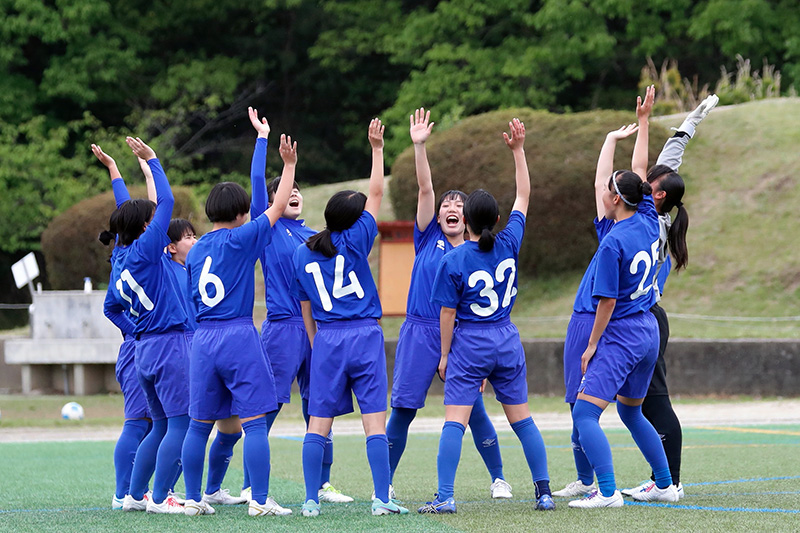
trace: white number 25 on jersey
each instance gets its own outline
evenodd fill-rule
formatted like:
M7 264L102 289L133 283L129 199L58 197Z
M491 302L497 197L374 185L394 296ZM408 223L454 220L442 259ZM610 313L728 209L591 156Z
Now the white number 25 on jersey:
M363 289L354 271L349 272L348 276L349 284L344 286L344 266L345 260L342 255L336 255L335 260L334 278L332 295L336 299L340 299L350 294L354 294L360 299L364 298L365 294ZM318 262L313 262L305 265L305 272L312 275L324 310L330 312L333 308L333 303L325 285L322 273L321 268Z
M639 251L634 257L629 268L630 274L635 275L639 272L639 265L644 263L644 270L639 284L637 290L631 294L630 299L633 300L645 295L651 290L655 283L656 270L654 269L658 260L658 250L659 240L652 243L650 252L643 250ZM653 275L650 279L650 283L646 286L644 284L648 279L651 268L653 271Z

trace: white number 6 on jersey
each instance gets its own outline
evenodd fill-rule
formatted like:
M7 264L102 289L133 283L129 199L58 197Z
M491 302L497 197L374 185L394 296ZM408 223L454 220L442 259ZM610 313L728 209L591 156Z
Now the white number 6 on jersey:
M200 293L202 302L210 308L215 306L221 302L225 295L225 289L222 280L216 275L210 272L212 261L211 257L207 255L199 279L199 284L198 288ZM213 298L208 295L207 287L209 284L214 286L216 294Z

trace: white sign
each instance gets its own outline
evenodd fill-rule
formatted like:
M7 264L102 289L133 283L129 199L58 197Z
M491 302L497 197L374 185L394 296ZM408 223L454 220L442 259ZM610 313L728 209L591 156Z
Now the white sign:
M12 265L12 271L17 288L21 288L29 282L39 276L40 272L34 253L31 252L17 262Z

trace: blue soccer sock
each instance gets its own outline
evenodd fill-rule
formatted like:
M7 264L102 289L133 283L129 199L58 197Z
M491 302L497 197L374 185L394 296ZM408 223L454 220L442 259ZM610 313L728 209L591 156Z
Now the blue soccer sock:
M312 500L319 503L318 492L320 485L321 473L326 437L313 433L306 433L303 443L302 452L302 462L306 493L305 501Z
M531 417L528 417L510 425L517 435L522 445L526 460L531 471L533 481L537 488L536 493L537 498L543 494L550 494L549 481L546 452L544 442L540 432Z
M417 410L406 408L393 408L386 429L386 434L389 444L390 478L390 483L393 482L393 477L404 451L406 447L409 428L410 424L416 416Z
M265 417L267 428L267 433L269 434L276 418L280 411L284 403L278 403L278 409L274 411L267 413Z
M641 406L630 406L617 402L617 408L620 418L631 433L634 440L653 470L657 487L662 489L667 487L673 482L663 445L658 434L650 422L643 416Z
M594 480L594 471L580 443L579 434L573 418L573 429L571 437L573 456L577 472L577 478L585 485L591 485ZM570 403L571 416L575 405L574 403Z
M143 419L130 419L125 420L122 431L119 437L114 450L114 460L116 484L115 496L121 500L129 491L133 465L137 450L142 440L145 436L150 425L150 421Z
M374 434L366 438L366 451L369 464L371 469L375 494L375 497L385 503L389 502L388 488L389 486L389 453L388 440L385 434Z
M180 463L183 444L190 420L188 415L174 416L167 419L167 431L162 440L157 453L153 486L153 503L162 503L167 496L169 489L174 480L176 469Z
M504 479L503 470L503 464L499 446L498 437L495 429L485 409L483 397L479 396L474 405L468 423L471 430L474 443L484 462L490 475L492 481L498 478Z
M214 425L213 423L207 423L192 419L190 422L183 444L182 451L182 462L184 470L184 480L186 495L186 500L190 499L199 502L202 497L201 490L206 447L209 437ZM209 457L209 463L211 463L210 455Z
M333 462L333 434L331 429L327 437L323 457L320 488L326 483L330 482L331 469Z
M172 481L169 486L169 490L175 492L175 488L183 472L182 461L177 465L174 474L172 478Z
M269 491L270 463L270 451L267 433L266 423L263 416L249 421L242 424L245 435L243 449L243 454L246 467L249 469L252 492L252 499L261 505L265 504Z
M616 487L613 468L612 456L609 443L599 424L599 419L603 409L585 400L577 400L573 412L574 423L578 430L581 445L596 474L599 489L603 496L610 497L614 494Z
M460 423L453 421L445 421L441 435L437 459L438 491L438 500L443 501L453 497L454 491L454 482L457 469L460 459L463 437L466 428Z
M137 500L142 500L147 489L147 486L152 476L155 469L157 452L167 430L167 419L153 420L151 430L141 442L137 450L131 475L130 488L130 495Z
M209 471L205 490L206 494L212 494L220 490L222 482L226 473L233 454L234 445L242 438L242 432L238 432L234 434L229 434L218 431L214 440L209 450L208 460L209 466Z

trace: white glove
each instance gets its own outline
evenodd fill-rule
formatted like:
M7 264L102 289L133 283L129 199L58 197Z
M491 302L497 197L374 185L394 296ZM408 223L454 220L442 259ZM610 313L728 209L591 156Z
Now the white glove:
M719 98L714 94L713 94L706 97L685 119L677 131L687 133L689 137L693 137L696 127L719 102Z

